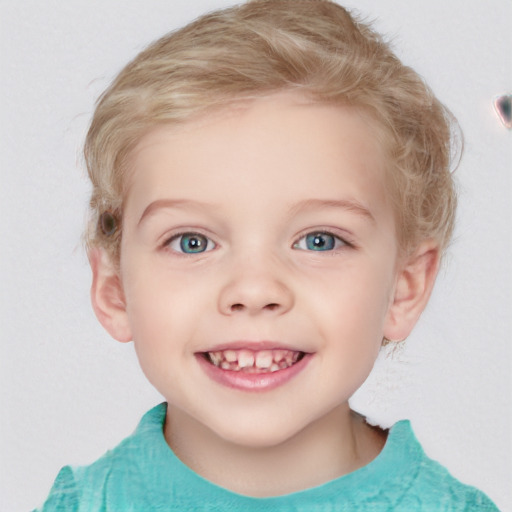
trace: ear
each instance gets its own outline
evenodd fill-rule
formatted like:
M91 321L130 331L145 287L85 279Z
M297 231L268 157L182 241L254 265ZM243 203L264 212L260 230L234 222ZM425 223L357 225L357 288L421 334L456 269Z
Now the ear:
M431 240L422 242L415 252L400 265L394 292L386 320L384 331L384 337L391 341L400 341L407 338L427 304L433 288L439 267L440 255L440 249L436 242Z
M132 336L126 311L126 304L121 281L119 274L110 258L104 250L99 248L94 248L89 251L88 255L92 271L91 302L96 316L101 324L109 333L113 338L121 342L126 342L131 341Z

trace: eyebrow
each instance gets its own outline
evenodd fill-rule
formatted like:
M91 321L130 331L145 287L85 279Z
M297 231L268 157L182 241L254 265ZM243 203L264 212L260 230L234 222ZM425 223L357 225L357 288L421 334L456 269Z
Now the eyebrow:
M310 211L310 210L334 208L349 211L362 216L374 222L376 221L375 217L367 207L355 200L345 199L308 199L295 204L291 210L292 215L305 211Z
M214 206L211 204L192 200L184 199L159 199L150 203L145 209L138 221L138 225L140 225L144 219L151 216L155 214L158 210L166 208L191 208L202 209L211 208Z
M308 199L295 204L290 211L292 217L299 213L314 210L332 208L341 209L355 213L375 222L375 218L369 209L360 203L354 200L343 199L339 200L331 199ZM160 199L154 201L147 206L138 221L139 226L144 219L153 215L160 209L169 208L194 208L203 209L212 208L213 204L185 199Z

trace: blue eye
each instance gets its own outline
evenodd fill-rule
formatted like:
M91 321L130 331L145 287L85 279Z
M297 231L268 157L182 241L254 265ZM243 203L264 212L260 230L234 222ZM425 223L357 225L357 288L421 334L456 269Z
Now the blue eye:
M172 238L167 245L174 251L186 254L197 254L212 250L215 246L214 242L207 237L199 233L182 233L184 234L177 235Z
M294 244L294 248L303 250L316 251L318 252L323 251L330 251L344 245L346 245L344 241L332 234L324 232L312 232L302 237L299 241Z

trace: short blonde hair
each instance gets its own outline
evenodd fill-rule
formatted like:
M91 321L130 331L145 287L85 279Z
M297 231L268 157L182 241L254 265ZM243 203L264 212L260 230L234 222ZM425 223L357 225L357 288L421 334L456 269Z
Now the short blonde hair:
M455 217L456 197L451 170L453 117L414 71L400 62L388 45L369 25L359 21L340 6L328 0L252 0L244 4L210 13L154 42L126 66L99 99L85 143L85 159L92 185L90 225L86 236L88 247L104 246L115 259L119 258L123 205L126 183L124 176L132 149L143 136L158 125L182 123L208 111L285 90L298 91L317 101L354 106L369 114L380 128L389 158L388 167L390 188L396 213L398 238L401 248L408 251L424 239L433 238L445 249L451 237Z

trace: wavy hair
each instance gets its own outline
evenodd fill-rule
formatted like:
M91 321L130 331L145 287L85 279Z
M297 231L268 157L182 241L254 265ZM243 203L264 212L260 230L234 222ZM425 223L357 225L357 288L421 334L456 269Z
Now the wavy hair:
M142 136L160 124L178 124L216 109L286 90L298 91L318 102L353 106L365 112L379 128L388 159L387 166L389 188L395 212L400 247L406 251L413 249L422 239L435 238L442 249L446 247L452 234L456 204L456 196L451 167L460 132L453 116L437 99L419 75L397 58L386 41L365 23L337 4L328 0L252 0L240 5L206 14L188 25L161 38L144 50L122 70L98 101L86 139L84 151L87 168L93 186L90 204L90 219L86 239L88 247L101 246L106 248L114 259L118 259L122 227L123 202L126 184L125 176L132 150ZM104 212L113 216L117 225L114 234L104 234Z

